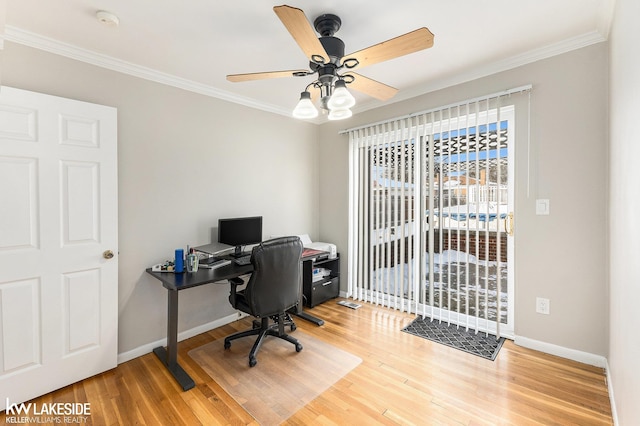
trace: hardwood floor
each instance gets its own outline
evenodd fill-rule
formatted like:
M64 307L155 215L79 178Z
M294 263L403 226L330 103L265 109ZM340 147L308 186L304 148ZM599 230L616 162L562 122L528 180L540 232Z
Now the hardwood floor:
M285 425L441 425L492 425L501 424L524 425L611 425L612 419L604 370L516 346L511 340L506 342L495 361L490 361L399 331L414 318L404 313L364 304L359 310L351 310L331 301L307 311L327 321L321 328L297 318L298 329L362 358L362 363L314 400L287 420ZM122 364L115 369L33 400L39 404L54 402L91 402L90 425L216 425L256 425L255 420L234 400L223 391L187 354L190 350L250 326L247 318L180 342L179 362L197 383L194 389L184 393L152 353Z

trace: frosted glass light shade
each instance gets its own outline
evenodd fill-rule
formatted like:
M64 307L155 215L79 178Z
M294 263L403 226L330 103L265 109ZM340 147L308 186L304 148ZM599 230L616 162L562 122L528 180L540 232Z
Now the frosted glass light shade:
M310 93L307 91L301 93L300 99L294 110L292 114L294 118L301 119L307 119L314 118L318 116L318 110L313 104L310 97Z
M349 92L346 88L346 84L343 80L339 80L335 82L335 87L333 93L330 98L327 105L330 110L337 109L346 109L350 108L355 105L355 99Z
M350 109L346 108L344 109L334 109L330 110L328 117L329 120L340 120L348 118L352 116L352 112Z

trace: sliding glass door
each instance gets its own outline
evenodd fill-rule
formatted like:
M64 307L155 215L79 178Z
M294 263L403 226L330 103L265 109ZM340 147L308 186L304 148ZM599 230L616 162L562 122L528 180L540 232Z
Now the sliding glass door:
M499 106L496 99L487 99L377 125L351 133L351 206L349 292L353 298L412 312L479 330L493 332L508 337L513 335L513 239L512 233L514 200L513 196L514 106Z
M434 123L434 129L428 136L426 155L423 160L426 224L423 230L423 251L426 255L425 268L421 276L424 292L421 300L428 315L476 329L498 332L504 335L513 335L513 276L508 265L513 264L513 243L511 229L513 218L513 113L513 108L501 108L469 114Z

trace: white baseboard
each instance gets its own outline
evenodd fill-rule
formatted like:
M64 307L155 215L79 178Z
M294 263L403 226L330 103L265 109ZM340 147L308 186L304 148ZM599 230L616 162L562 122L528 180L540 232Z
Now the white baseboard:
M619 424L613 389L612 379L610 374L610 370L607 359L605 368L606 372L606 377L611 408L612 414L612 418L614 426L618 426Z
M536 350L568 359L602 368L607 368L607 359L603 356L593 354L568 348L519 336L515 336L514 343L520 346Z
M179 333L178 336L178 341L181 341L233 322L247 315L245 314L238 312L233 314ZM126 352L118 354L117 360L118 364L128 361L151 352L155 348L161 346L166 346L166 338L161 339L141 346Z

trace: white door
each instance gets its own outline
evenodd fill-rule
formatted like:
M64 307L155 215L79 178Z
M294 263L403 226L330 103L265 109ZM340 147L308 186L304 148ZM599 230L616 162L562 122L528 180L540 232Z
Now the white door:
M10 88L2 86L0 93L0 408L4 410L7 401L19 403L112 368L117 364L118 273L117 220L117 110L113 108Z

